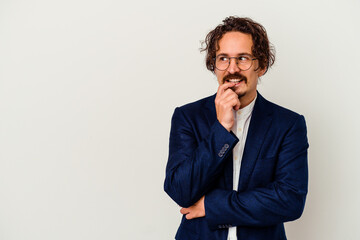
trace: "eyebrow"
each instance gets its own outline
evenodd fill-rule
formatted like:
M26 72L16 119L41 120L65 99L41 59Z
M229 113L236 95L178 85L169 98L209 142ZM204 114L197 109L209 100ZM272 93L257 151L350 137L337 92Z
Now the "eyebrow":
M252 55L249 53L243 52L244 53L239 53L235 56L247 55L251 55L250 56ZM225 53L221 53L216 56L229 56L229 55Z

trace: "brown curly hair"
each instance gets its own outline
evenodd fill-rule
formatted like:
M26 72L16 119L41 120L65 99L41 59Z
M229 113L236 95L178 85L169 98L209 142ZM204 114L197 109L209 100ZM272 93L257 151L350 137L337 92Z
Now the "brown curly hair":
M201 48L201 52L206 51L206 66L208 70L214 72L215 68L215 63L216 51L219 50L219 41L223 36L226 32L236 31L252 35L253 45L252 50L252 54L259 62L259 69L266 69L265 73L273 64L275 60L275 52L274 48L270 42L269 42L265 28L263 26L249 18L242 18L234 16L231 16L224 19L222 24L219 25L213 30L208 33L205 39L202 43L202 45L205 44L205 47Z

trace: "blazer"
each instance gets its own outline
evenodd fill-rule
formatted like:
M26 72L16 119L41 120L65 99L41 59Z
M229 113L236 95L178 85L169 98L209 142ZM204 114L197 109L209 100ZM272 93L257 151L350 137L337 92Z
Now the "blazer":
M303 116L270 102L258 94L250 122L241 164L238 192L233 190L233 161L232 150L238 141L235 134L226 130L217 120L214 100L216 95L211 96L175 109L172 119L170 135L169 152L164 189L171 198L179 205L183 207L188 207L193 205L205 194L205 217L188 220L183 216L175 238L179 240L226 240L229 226L237 226L237 240L273 240L286 239L283 222L295 220L300 217L303 211L308 187L308 173L307 154L308 144L305 120Z

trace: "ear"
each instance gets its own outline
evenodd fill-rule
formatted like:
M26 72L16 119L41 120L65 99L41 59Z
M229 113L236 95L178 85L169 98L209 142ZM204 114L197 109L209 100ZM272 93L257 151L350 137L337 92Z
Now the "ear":
M259 69L258 72L258 77L260 77L264 75L267 69L266 67L262 69Z

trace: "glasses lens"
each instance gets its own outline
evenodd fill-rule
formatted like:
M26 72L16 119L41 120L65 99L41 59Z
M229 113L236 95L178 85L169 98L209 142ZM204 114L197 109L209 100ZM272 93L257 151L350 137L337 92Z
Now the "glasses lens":
M242 55L237 58L237 65L241 70L245 71L249 69L251 67L252 63L252 58L250 56L246 55Z
M228 57L222 56L217 56L215 62L215 67L219 70L226 70L228 68L230 59Z

